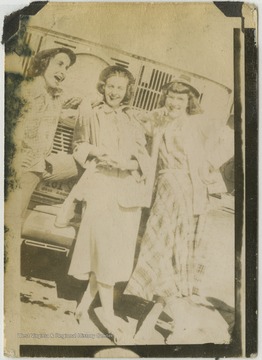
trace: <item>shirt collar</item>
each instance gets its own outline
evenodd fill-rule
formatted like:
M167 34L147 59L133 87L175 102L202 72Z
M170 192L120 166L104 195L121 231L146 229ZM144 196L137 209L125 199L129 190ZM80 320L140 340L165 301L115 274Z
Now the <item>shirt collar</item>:
M130 109L130 107L126 105L122 105L120 106L116 109L114 109L108 105L108 104L103 101L99 106L100 110L101 108L105 114L115 113L116 114L120 113L125 112Z

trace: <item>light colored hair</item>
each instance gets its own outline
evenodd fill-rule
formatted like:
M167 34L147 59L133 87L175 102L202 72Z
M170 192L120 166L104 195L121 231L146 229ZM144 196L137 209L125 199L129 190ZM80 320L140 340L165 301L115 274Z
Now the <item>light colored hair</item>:
M181 94L187 94L188 98L187 113L190 115L203 113L203 111L200 106L198 99L197 93L193 87L187 84L180 82L178 82L174 81L176 82L171 82L167 84L162 87L162 93L159 102L159 107L161 107L165 106L166 99L169 92L171 92Z
M104 96L104 87L106 83L107 79L108 79L113 76L119 76L124 77L128 79L128 82L125 96L124 97L122 103L124 105L129 105L132 98L133 98L134 92L134 86L135 80L132 74L128 70L123 67L119 66L110 66L106 68L100 73L99 80L97 87L98 92Z

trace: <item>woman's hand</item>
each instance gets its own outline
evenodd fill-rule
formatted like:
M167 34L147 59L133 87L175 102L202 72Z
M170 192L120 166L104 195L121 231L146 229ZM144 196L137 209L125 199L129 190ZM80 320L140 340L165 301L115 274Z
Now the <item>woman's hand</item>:
M128 170L130 171L137 170L139 166L138 167L138 162L135 160L130 159L126 159L121 156L113 156L108 154L104 154L104 155L98 157L99 163L98 165L101 166L118 169L125 171Z
M78 107L81 103L83 99L80 97L73 97L64 102L63 106L61 107L64 109L77 109Z
M109 155L107 153L102 147L92 146L89 152L89 156L97 158L100 161L104 161Z

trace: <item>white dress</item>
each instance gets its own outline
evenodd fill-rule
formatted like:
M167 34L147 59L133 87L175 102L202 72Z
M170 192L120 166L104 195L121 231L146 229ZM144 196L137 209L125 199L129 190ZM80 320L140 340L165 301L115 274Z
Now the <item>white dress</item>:
M137 235L140 221L141 209L139 202L129 207L127 200L138 195L133 192L133 188L127 188L126 194L127 202L123 201L123 184L130 180L136 181L130 171L122 171L118 169L111 169L97 167L87 179L82 190L83 198L86 204L75 246L69 271L69 275L82 279L88 279L90 272L94 272L98 281L112 286L117 282L128 280L132 272ZM105 152L112 154L121 154L128 158L135 157L140 165L141 174L147 159L149 158L145 148L145 140L143 132L129 115L121 108L115 111L104 103L92 111L87 117L85 123L76 128L76 138L79 138L77 131L81 134L78 148L86 149L84 159L88 157L88 149L93 146L103 148ZM83 154L82 150L78 153Z

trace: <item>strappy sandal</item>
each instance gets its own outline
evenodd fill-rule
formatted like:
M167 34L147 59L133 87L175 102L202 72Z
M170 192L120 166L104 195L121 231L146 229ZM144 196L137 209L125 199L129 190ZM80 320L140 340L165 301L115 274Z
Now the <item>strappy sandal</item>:
M111 323L106 319L101 316L101 314L98 315L97 311L94 311L94 313L96 317L100 324L97 324L99 329L115 344L118 345L123 345L124 343L124 333L120 326ZM117 322L117 318L116 316L116 320Z
M123 345L125 344L124 339L124 334L122 330L118 327L112 327L112 325L104 323L107 330L110 340L116 345Z
M111 341L115 343L113 344L119 345L123 345L124 343L124 333L120 326L110 323L108 320L104 319L99 320L103 323L103 325L107 331L107 335L108 334Z

